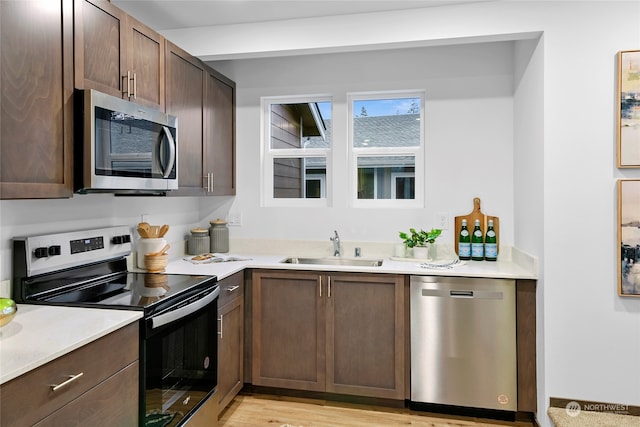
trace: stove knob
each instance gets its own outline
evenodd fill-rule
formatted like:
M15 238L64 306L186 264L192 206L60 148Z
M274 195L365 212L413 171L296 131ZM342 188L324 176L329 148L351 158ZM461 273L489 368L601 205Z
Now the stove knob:
M34 256L37 258L44 258L49 256L48 248L46 247L39 247L34 250Z
M120 244L129 243L131 242L131 238L130 235L126 234L128 235L124 235L114 236L112 239L112 243L115 244Z
M61 255L61 246L59 245L53 245L48 248L48 254L51 256Z

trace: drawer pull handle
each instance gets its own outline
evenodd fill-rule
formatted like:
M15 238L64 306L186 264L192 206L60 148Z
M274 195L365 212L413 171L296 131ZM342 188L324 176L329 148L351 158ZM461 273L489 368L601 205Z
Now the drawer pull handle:
M228 292L232 292L236 290L241 286L237 285L232 285L234 286L230 286L226 288L227 293Z
M80 374L69 376L69 379L57 385L52 385L52 391L56 391L83 376L83 372L78 373Z

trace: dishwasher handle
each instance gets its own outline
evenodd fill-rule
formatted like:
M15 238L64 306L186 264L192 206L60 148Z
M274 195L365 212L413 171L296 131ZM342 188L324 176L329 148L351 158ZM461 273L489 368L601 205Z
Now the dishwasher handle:
M474 298L474 292L469 290L451 290L450 289L449 294L451 297L460 298Z
M425 297L443 297L463 299L480 299L503 300L503 292L499 291L475 290L465 290L437 289L422 289L421 295Z

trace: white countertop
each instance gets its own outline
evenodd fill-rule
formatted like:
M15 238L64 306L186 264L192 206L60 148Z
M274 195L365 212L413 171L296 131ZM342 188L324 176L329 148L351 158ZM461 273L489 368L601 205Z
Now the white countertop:
M289 256L258 254L254 255L225 253L221 257L235 257L245 259L241 261L218 262L206 264L195 264L182 258L170 261L166 269L166 273L216 275L218 279L222 279L246 268L259 268L297 270L328 271L382 273L418 275L429 275L467 277L503 278L512 279L538 279L534 263L518 262L513 260L492 262L484 261L464 261L462 265L458 265L446 270L424 268L420 267L420 262L408 260L401 261L388 257L375 259L383 259L382 265L378 267L349 266L281 263Z
M4 383L141 318L143 313L135 311L19 304L17 314L12 322L0 329L0 384ZM508 259L495 262L479 261L466 261L462 264L446 270L422 268L419 261L393 259L389 257L370 257L383 260L382 266L376 267L300 264L283 263L287 255L235 253L220 254L223 258L236 257L244 260L201 264L195 264L182 258L173 259L166 268L166 274L215 275L222 279L242 270L259 268L291 270L358 272L397 274L520 279L537 279L537 266L534 258L514 250Z
M12 321L0 329L0 384L4 383L112 332L141 318L143 312L123 310L100 309L18 304L18 312Z

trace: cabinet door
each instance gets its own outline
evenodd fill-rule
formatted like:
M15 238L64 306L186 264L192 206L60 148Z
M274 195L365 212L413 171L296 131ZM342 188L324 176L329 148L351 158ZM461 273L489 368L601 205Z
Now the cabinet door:
M253 296L252 319L253 330L252 345L252 383L256 385L318 391L324 391L325 387L325 309L322 288L321 275L313 273L295 272L259 272L254 272L252 287Z
M173 195L204 195L204 180L202 152L203 136L203 109L204 95L203 91L205 74L204 70L199 61L177 46L166 40L166 112L178 117L178 165L179 189L169 193Z
M124 31L125 41L127 61L127 69L130 78L129 87L134 96L131 100L137 103L165 110L165 67L165 41L162 36L140 22L129 16L127 20L127 26ZM123 76L128 74L124 72Z
M208 179L207 193L211 195L235 195L235 84L225 77L220 75L211 69L207 68L206 87L206 95L204 111L204 124L205 128L204 151L205 166L204 171Z
M123 85L126 81L127 68L126 64L125 33L127 15L121 10L105 0L76 0L75 4L74 33L75 55L74 59L75 71L75 86L80 89L94 89L118 97L123 97Z
M72 172L73 110L73 19L72 1L68 0L46 0L38 1L25 0L21 1L0 1L0 86L2 90L0 121L0 198L5 199L70 197L73 191Z
M221 307L218 314L220 323L219 327L218 348L218 390L219 404L218 409L220 413L231 401L243 386L243 366L244 360L243 356L244 336L243 330L244 310L243 298L240 297Z
M75 86L80 89L94 89L117 97L129 99L134 102L164 110L164 59L165 49L163 37L106 0L80 0L75 2Z
M327 296L327 392L394 399L404 399L404 303L404 277L391 275L329 274Z

